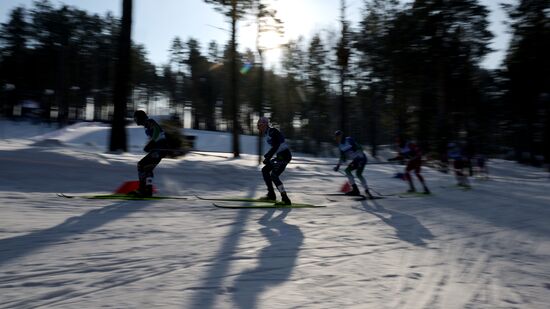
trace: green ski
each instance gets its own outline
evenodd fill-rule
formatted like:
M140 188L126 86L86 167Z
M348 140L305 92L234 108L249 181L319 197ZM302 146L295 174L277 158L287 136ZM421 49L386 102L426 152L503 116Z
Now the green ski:
M211 197L205 197L197 196L195 197L201 200L218 201L223 201L244 202L253 202L264 203L268 203L272 204L277 202L273 200L265 200L258 198L254 198L234 197L221 198Z
M397 195L401 198L415 198L426 197L430 197L434 195L433 193L428 193L428 194L421 192L404 192Z
M273 203L249 203L235 204L231 204L213 203L213 205L219 208L241 209L266 208L276 208L280 209L289 208L289 209L294 208L320 208L327 207L322 205L302 204L296 204L288 205Z
M57 197L69 198L92 199L116 200L156 200L177 199L186 200L188 197L172 196L162 196L142 197L120 194L110 194L88 195L72 195L61 193L57 193Z

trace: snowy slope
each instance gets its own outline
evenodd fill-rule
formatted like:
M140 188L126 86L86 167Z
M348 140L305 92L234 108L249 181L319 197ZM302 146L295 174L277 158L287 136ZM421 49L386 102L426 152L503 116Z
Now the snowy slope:
M110 125L101 123L88 122L84 122L68 126L62 129L30 137L30 139L38 142L43 141L57 141L59 144L77 147L81 146L94 147L98 150L105 151L110 135ZM232 137L230 133L220 132L214 132L186 129L184 134L196 137L195 144L195 149L203 151L226 152L230 152ZM140 153L146 140L143 127L135 125L129 125L126 130L128 137L129 152L133 152ZM242 147L241 152L244 154L257 154L257 137L243 135L240 140ZM28 132L33 130L24 130Z
M292 201L328 205L320 209L252 210L226 210L213 207L210 202L196 199L192 195L241 196L259 196L265 193L255 156L244 155L242 159L228 159L224 154L204 152L190 154L181 160L164 159L156 170L155 182L162 194L190 196L187 200L138 201L77 200L57 198L54 193L110 192L124 181L136 178L135 164L142 156L139 145L141 129L130 129L132 152L121 155L104 154L105 130L100 124L85 124L58 131L42 130L18 138L15 132L0 141L0 169L4 178L0 182L0 308L371 308L547 308L550 301L550 185L545 171L505 161L491 161L491 180L473 180L474 189L467 191L455 189L453 177L428 169L423 170L434 195L430 197L409 198L389 197L379 200L362 202L345 199L333 203L319 193L338 191L345 179L327 166L335 160L297 157L282 176ZM403 192L406 184L392 177L400 166L377 164L367 166L366 174L371 186L381 193ZM49 139L61 142L39 143Z

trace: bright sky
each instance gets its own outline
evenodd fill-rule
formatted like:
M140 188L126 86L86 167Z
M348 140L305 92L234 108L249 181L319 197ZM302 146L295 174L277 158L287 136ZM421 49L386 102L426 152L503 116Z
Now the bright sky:
M176 35L185 40L191 37L198 39L204 49L211 40L217 41L220 45L224 45L229 39L229 33L221 29L229 29L227 21L221 14L215 11L212 5L205 4L203 0L134 0L134 20L132 37L134 41L145 45L150 60L157 65L168 63L168 51L172 40ZM337 31L339 27L340 0L272 0L280 16L285 24L285 38L296 38L301 35L307 38L317 31ZM507 18L504 12L499 6L499 2L513 3L517 0L480 0L491 9L491 25L490 29L496 36L491 46L496 51L488 56L483 63L487 68L495 68L500 65L509 41L510 37L502 23ZM50 0L57 6L62 3L95 13L103 15L110 10L115 16L120 16L122 0ZM243 50L247 47L255 50L256 28L245 21L241 23L239 34L239 50ZM31 8L34 0L1 0L0 5L0 22L6 22L10 12L14 7L22 5L27 8ZM347 17L352 23L352 27L357 25L364 0L347 0L348 6ZM268 61L272 63L276 61L279 53L276 49L267 53ZM413 0L403 0L408 3Z

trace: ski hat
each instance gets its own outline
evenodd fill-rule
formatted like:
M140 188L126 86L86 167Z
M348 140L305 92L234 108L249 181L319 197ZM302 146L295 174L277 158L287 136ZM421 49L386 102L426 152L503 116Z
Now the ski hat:
M339 136L343 135L343 132L341 130L337 130L334 132L334 136Z
M142 110L138 110L134 112L134 118L135 122L139 125L143 124L148 118L147 114Z
M269 119L267 117L261 116L263 117L260 117L257 123L258 125L263 124L269 125Z

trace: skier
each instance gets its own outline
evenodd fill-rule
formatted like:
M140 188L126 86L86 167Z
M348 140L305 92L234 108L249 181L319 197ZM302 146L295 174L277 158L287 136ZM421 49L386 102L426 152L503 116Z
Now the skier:
M285 188L279 177L285 169L288 163L291 161L292 157L288 144L286 143L283 134L278 129L271 127L268 118L261 116L257 123L257 126L261 135L265 137L267 142L271 147L264 155L263 163L266 165L262 168L262 174L269 193L261 199L276 201L276 195L274 191L273 185L274 183L280 193L282 202L280 203L286 205L291 205L291 202L287 195Z
M461 147L457 144L453 142L448 144L448 158L453 159L453 166L455 174L457 181L457 185L462 187L469 188L470 184L468 180L468 177L464 170L467 166L467 158L463 154Z
M143 150L148 153L145 157L140 160L137 165L139 181L139 189L129 193L132 195L143 197L151 197L153 192L153 170L158 164L168 153L168 144L163 130L159 124L154 120L148 117L146 113L140 109L134 112L134 119L137 124L145 127L145 133L149 139Z
M394 161L408 159L408 162L405 169L405 178L409 183L410 188L407 192L416 192L412 178L409 171L414 171L418 179L423 186L425 194L430 194L430 190L428 188L422 175L420 174L421 170L421 164L422 154L420 148L416 144L411 142L407 142L404 137L398 137L397 142L399 148L399 152L397 156L393 158L388 159L388 161Z
M366 179L362 175L364 169L367 162L367 158L363 151L362 146L356 142L352 137L347 137L343 138L343 132L339 130L334 132L334 137L340 152L340 158L338 164L334 167L334 171L338 171L341 164L345 162L349 159L351 162L345 170L345 173L349 182L352 186L352 190L346 193L346 195L356 196L361 195L355 181L352 171L356 170L356 176L360 181L365 191L366 196L372 199L373 197L370 192L368 186Z

